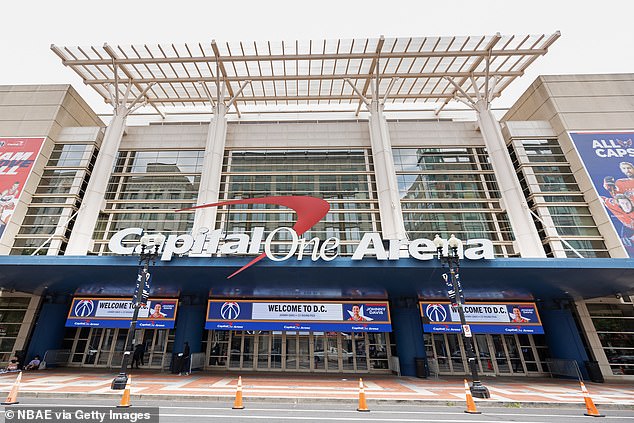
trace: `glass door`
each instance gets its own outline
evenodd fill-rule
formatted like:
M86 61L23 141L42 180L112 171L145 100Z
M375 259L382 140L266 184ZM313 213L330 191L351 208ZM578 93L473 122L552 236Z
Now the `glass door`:
M511 374L511 364L509 360L509 356L502 335L491 335L492 342L494 354L495 364L497 368L496 372L499 374Z
M473 339L478 365L478 369L481 374L510 375L525 375L529 373L547 374L547 368L544 362L549 355L542 335L476 334ZM425 347L428 358L434 360L439 374L458 375L467 375L470 371L464 346L462 336L457 334L435 334L425 334Z
M271 348L271 333L267 331L268 332L263 332L258 335L257 343L256 368L259 369L267 369L271 367L270 359L272 359Z
M473 336L472 341L474 346L476 358L479 366L479 372L482 374L495 374L495 370L492 359L491 353L491 349L489 343L490 339L490 335L479 334ZM469 371L468 365L466 367Z
M286 332L285 341L285 354L283 358L284 362L283 368L289 370L296 370L298 367L298 361L297 359L298 349L297 345L298 341L298 337L296 332Z
M255 370L267 370L313 372L369 372L384 373L389 371L389 333L367 333L307 332L277 332L259 331L255 332L235 331L209 331L207 343L208 368L219 368Z

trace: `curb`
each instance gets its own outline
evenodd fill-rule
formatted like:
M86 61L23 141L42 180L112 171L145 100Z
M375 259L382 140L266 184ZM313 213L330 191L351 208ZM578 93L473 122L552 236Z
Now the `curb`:
M479 407L512 408L583 408L585 404L581 401L577 402L506 401L474 399ZM275 397L244 397L245 403L284 403L299 404L322 403L351 404L356 406L358 400L354 398L286 397L277 396ZM185 395L131 394L131 400L144 401L184 401L225 402L229 404L234 400L234 395L209 395ZM464 401L443 399L404 399L368 398L368 403L379 405L418 404L427 406L450 407L461 405ZM118 393L107 394L59 393L33 392L21 392L19 397L28 398L55 399L114 399L119 397ZM634 410L634 404L606 403L594 402L599 408L609 410Z

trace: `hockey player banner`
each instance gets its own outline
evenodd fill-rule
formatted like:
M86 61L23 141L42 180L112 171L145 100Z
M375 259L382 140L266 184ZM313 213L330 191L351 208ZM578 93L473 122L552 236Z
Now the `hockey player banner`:
M7 225L11 218L18 203L19 198L22 192L27 180L31 173L35 161L46 138L4 138L0 137L0 238L1 238Z
M609 215L614 227L630 257L634 257L634 131L627 132L579 132L569 133L598 194Z

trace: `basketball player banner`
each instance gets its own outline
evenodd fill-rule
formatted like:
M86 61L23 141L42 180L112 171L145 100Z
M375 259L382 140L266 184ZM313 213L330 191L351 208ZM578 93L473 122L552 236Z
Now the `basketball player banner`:
M205 328L209 330L263 330L286 331L329 331L352 332L392 332L388 303L383 301L364 302L298 301L238 300L221 299L223 300L209 300Z
M112 328L129 328L134 310L134 305L131 298L100 298L74 297L67 318L65 327L89 327ZM158 329L174 329L178 305L178 299L150 299L145 306L140 306L137 324L137 328Z
M604 206L614 228L624 248L630 257L634 257L634 131L600 131L598 132L571 132L569 135L580 157L601 202ZM580 221L574 223L578 226L594 226L591 221L589 225ZM576 219L586 219L584 216ZM567 210L567 214L573 213Z
M476 334L540 334L544 333L535 303L463 303L466 323L470 325L471 331ZM447 302L419 302L423 323L423 331L429 333L458 333L462 331L458 309Z
M46 138L6 138L0 137L0 239L13 214L28 178L32 172L34 162L38 156L45 139Z

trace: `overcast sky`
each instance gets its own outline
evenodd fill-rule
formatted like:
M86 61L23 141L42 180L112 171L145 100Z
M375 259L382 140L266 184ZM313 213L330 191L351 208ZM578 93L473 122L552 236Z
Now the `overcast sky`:
M307 0L286 1L280 0L240 1L138 0L84 1L74 0L50 1L5 0L0 7L0 84L71 83L97 112L108 113L110 108L50 51L50 44L60 45L145 44L223 41L292 40L409 36L489 35L499 32L504 35L552 33L560 29L562 36L544 57L538 59L523 77L516 80L493 105L497 107L509 107L539 74L634 72L634 1L630 0L504 0L385 1Z

